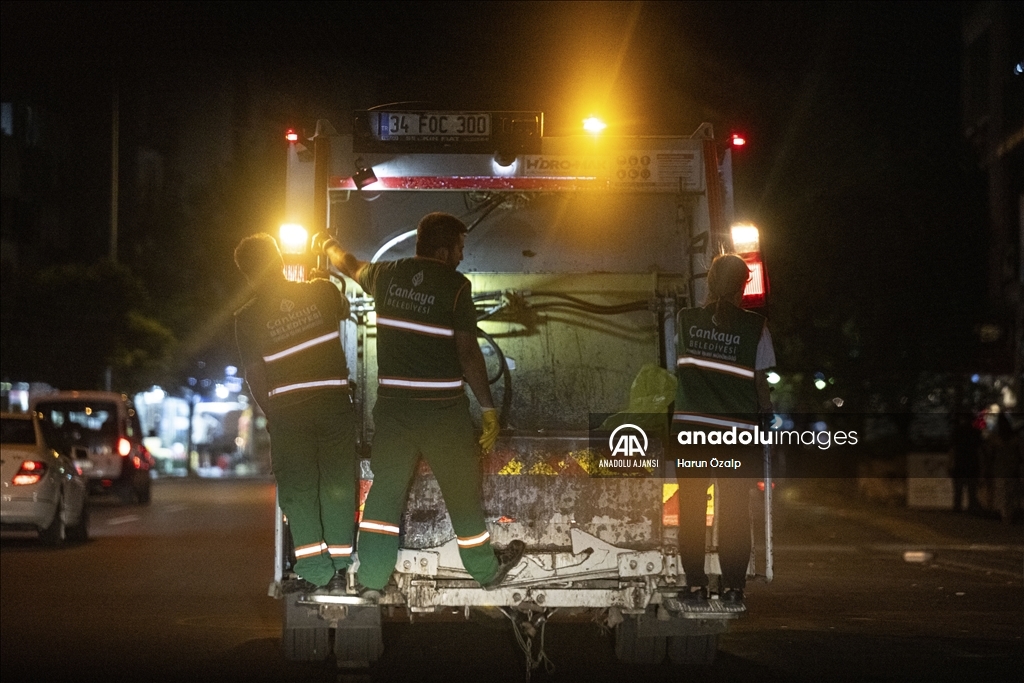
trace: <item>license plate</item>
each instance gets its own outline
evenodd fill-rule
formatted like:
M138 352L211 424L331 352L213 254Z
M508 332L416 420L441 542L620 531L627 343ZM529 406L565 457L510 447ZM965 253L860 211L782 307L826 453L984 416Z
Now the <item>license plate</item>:
M380 112L378 120L378 130L379 138L384 141L394 141L401 140L410 141L485 140L490 137L491 129L490 113L468 112Z

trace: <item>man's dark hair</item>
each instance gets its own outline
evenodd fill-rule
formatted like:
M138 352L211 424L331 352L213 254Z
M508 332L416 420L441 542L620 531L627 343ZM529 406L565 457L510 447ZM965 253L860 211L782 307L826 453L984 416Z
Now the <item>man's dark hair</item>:
M423 217L419 223L417 230L416 255L431 257L441 248L453 249L458 243L459 236L467 233L468 229L464 223L453 215L441 212L434 212Z
M258 233L245 238L239 243L234 252L234 259L238 268L249 281L255 283L264 279L282 266L282 258L277 243L272 236L266 233Z

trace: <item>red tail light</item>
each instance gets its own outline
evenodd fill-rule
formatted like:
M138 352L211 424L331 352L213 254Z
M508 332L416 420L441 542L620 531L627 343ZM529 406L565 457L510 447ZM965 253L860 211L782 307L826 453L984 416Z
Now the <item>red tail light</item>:
M288 142L297 142L299 138L298 134L292 129L286 131L285 137Z
M43 477L47 469L47 464L41 461L27 460L22 463L18 471L13 478L11 483L15 486L30 485L38 483Z
M741 255L750 270L751 276L744 289L741 304L742 308L760 308L765 306L768 289L768 281L760 253L755 252Z
M123 457L127 457L131 452L131 443L127 438L121 437L118 441L117 452Z
M765 482L762 480L757 482L757 486L759 491L764 492L765 488ZM771 487L773 491L775 488L775 481L771 482Z

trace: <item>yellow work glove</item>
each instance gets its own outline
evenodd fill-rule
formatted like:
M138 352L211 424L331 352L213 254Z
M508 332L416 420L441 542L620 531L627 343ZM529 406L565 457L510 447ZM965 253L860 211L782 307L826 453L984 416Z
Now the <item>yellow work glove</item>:
M489 453L493 448L499 434L500 428L497 411L494 408L484 409L482 416L482 432L479 443L484 453Z

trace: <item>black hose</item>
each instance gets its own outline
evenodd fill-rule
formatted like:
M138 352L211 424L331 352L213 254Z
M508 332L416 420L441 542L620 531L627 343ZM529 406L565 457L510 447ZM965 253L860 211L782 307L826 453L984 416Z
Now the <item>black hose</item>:
M531 291L529 296L539 296L560 298L580 304L591 306L600 306L600 304L596 304L577 297L560 292L550 291Z
M646 301L637 301L611 306L594 304L578 298L557 293L532 293L533 295L550 296L567 299L567 302L549 302L530 306L530 310L553 308L563 308L579 310L600 315L613 315L643 310L650 310L650 304ZM499 372L492 378L488 375L488 384L493 385L500 379L504 379L504 388L501 407L499 411L499 425L505 429L513 393L510 369L503 352L494 337L477 327L477 336L484 338L494 350L499 361ZM506 304L502 303L489 308L477 317L478 322L488 318L504 309ZM481 298L494 298L493 294L479 296Z
M644 301L638 301L625 304L610 306L605 306L593 304L584 304L553 302L549 302L532 305L529 310L533 311L556 308L579 310L600 315L614 315L637 311L650 310L650 306L648 302Z
M643 310L651 310L651 305L649 301L642 300L610 305L592 303L574 296L557 293L537 292L531 292L527 294L518 296L524 299L528 297L541 296L561 298L570 303L554 302L545 302L527 305L528 310L539 310L557 307L578 309L597 314L617 314ZM482 301L498 299L502 292L486 292L473 295L474 302L480 307ZM482 315L478 315L477 321L487 319L508 306L503 302L488 308Z
M495 196L487 200L483 206L482 213L471 224L467 226L467 233L470 232L492 212L505 201L505 197L501 195L495 195Z

